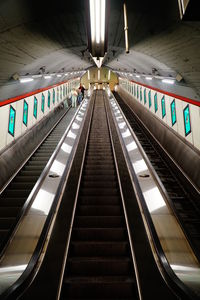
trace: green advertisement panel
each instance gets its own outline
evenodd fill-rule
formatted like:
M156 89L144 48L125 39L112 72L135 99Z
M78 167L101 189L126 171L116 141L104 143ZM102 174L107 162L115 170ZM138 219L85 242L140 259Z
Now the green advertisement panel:
M26 100L24 100L23 115L23 123L26 127L27 126L28 120L28 102L27 104Z
M13 136L14 136L15 126L16 111L15 110L11 105L10 108L9 117L8 132Z
M171 113L172 127L176 122L176 111L175 102L175 98L171 103L170 107L171 105Z
M48 91L48 108L50 108L50 106L51 96L50 91Z
M146 98L146 87L144 90L144 103L145 105L147 101Z
M151 101L151 92L150 90L148 94L149 102L149 108L150 108L152 104Z
M34 97L34 105L33 114L36 119L37 117L37 110L38 102L36 97Z
M43 93L42 94L41 108L41 109L44 114L45 101L45 97Z
M157 97L157 93L155 93L154 96L154 104L155 114L158 110L158 104Z
M161 100L162 114L162 118L164 118L166 114L165 100L165 96L163 96Z
M190 116L189 105L187 105L184 109L183 111L184 117L185 135L186 137L190 132L191 134L191 125Z
M53 89L53 105L55 102L55 89Z

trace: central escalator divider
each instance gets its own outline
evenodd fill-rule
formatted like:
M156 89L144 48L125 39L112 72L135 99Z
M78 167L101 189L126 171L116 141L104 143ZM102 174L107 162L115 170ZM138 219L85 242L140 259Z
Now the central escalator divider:
M138 299L135 276L123 208L115 165L109 133L105 108L103 92L97 90L93 115L89 137L83 170L75 215L63 282L61 294L61 299Z

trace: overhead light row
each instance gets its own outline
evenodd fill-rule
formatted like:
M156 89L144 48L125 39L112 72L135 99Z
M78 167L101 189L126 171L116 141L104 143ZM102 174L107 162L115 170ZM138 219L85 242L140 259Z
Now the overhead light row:
M28 76L21 76L19 79L20 83L27 83L33 81L34 81L34 79L42 78L47 80L53 78L53 77L57 77L59 78L68 76L73 75L84 75L82 74L86 72L84 71L74 71L76 72L60 73L54 74L56 73L50 74L39 74Z
M160 80L164 83L169 84L174 84L176 80L175 78L167 78L163 76L154 75L150 76L148 76L144 74L135 74L129 73L119 72L115 71L118 73L123 76L129 76L131 77L136 76L134 77L139 78L143 77L147 80L151 80L156 79Z

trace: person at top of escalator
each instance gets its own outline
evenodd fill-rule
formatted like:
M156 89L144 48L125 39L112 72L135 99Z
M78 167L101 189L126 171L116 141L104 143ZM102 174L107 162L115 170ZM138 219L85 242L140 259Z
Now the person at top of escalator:
M82 94L82 98L84 98L84 93L85 89L83 85L80 84L79 90L80 89Z

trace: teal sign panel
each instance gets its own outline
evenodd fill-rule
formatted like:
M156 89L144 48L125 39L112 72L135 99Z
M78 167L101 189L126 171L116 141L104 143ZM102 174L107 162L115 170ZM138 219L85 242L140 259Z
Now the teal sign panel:
M161 100L162 112L162 118L164 118L166 114L165 100L165 96L163 96Z
M23 115L23 123L26 127L27 126L28 120L28 102L27 104L26 100L24 100Z
M41 109L44 114L45 101L45 97L43 93L42 94L41 108Z
M187 105L184 109L183 111L184 117L185 135L186 137L190 132L191 134L191 125L190 116L189 105Z
M151 101L151 92L150 90L148 94L149 102L149 108L150 108L152 104Z
M154 104L155 114L157 112L158 108L157 94L156 92L154 95Z
M37 108L38 102L36 97L34 97L34 105L33 114L36 119L37 117Z
M55 89L53 89L53 105L55 102Z
M171 113L172 127L176 122L176 111L175 102L175 98L171 103L170 107L171 105Z
M144 103L145 105L147 101L146 98L146 87L144 90Z
M11 106L10 105L9 119L8 132L13 136L14 136L15 126L15 121L16 113L15 109Z
M140 101L142 101L142 86L140 89Z
M48 91L48 108L50 108L50 106L51 96L50 91Z

